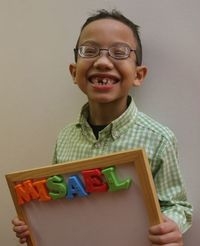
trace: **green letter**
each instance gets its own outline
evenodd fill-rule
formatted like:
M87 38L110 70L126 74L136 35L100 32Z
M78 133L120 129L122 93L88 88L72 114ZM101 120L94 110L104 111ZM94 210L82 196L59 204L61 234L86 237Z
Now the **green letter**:
M67 192L67 187L63 177L64 176L56 175L54 176L53 176L47 179L46 185L47 185L49 192L49 194L53 200L59 199L65 197L65 196Z
M130 187L132 180L129 178L125 179L127 180L120 181L117 177L115 171L115 167L108 167L110 168L103 169L102 172L105 176L107 182L109 186L109 191L117 191L123 189L128 189Z

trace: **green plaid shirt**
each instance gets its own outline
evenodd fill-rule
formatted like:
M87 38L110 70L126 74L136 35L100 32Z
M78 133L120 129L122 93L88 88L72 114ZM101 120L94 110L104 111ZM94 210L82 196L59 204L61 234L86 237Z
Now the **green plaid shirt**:
M131 101L126 111L119 117L99 132L99 138L96 139L90 126L87 121L89 113L89 109L88 104L84 105L81 112L79 121L77 123L67 125L60 133L57 140L54 156L54 163L60 163L75 160L103 155L110 153L137 148L144 148L147 153L159 199L162 212L175 221L179 226L182 232L184 232L191 226L192 208L187 200L183 184L178 165L176 139L172 131L152 119L148 116L138 111L138 110L134 103L133 99L129 97L130 101Z

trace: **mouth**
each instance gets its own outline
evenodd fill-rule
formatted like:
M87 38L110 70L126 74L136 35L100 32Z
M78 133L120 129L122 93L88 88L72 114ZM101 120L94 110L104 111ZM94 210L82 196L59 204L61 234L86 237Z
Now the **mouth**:
M110 86L115 84L119 82L119 79L115 77L111 76L93 76L89 77L90 84L91 83L95 86Z

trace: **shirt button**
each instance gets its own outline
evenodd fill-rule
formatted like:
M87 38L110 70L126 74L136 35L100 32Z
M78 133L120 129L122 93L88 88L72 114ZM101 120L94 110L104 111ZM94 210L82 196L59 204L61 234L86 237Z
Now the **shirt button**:
M97 148L100 148L101 146L101 144L100 143L96 143L93 145Z
M119 137L119 133L118 132L114 132L113 135L114 138L118 138Z

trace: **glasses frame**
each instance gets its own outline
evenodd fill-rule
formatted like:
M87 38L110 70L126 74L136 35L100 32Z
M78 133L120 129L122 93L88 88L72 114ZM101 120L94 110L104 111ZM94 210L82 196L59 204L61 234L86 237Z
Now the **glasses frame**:
M121 58L120 58L113 56L112 52L111 51L112 48L115 48L115 46L112 46L108 48L100 48L97 46L81 45L80 47L76 48L74 48L74 52L76 57L78 53L79 57L86 58L86 59L98 57L100 55L101 51L107 51L108 55L113 58L117 60L123 60L127 59L130 55L131 52L134 52L136 56L136 64L137 62L137 58L136 49L132 49L128 46L124 45L118 47L123 47L127 48L128 52L129 51L127 55ZM99 51L93 56L86 56L81 53L81 48L84 47L92 47L97 49L95 50Z

